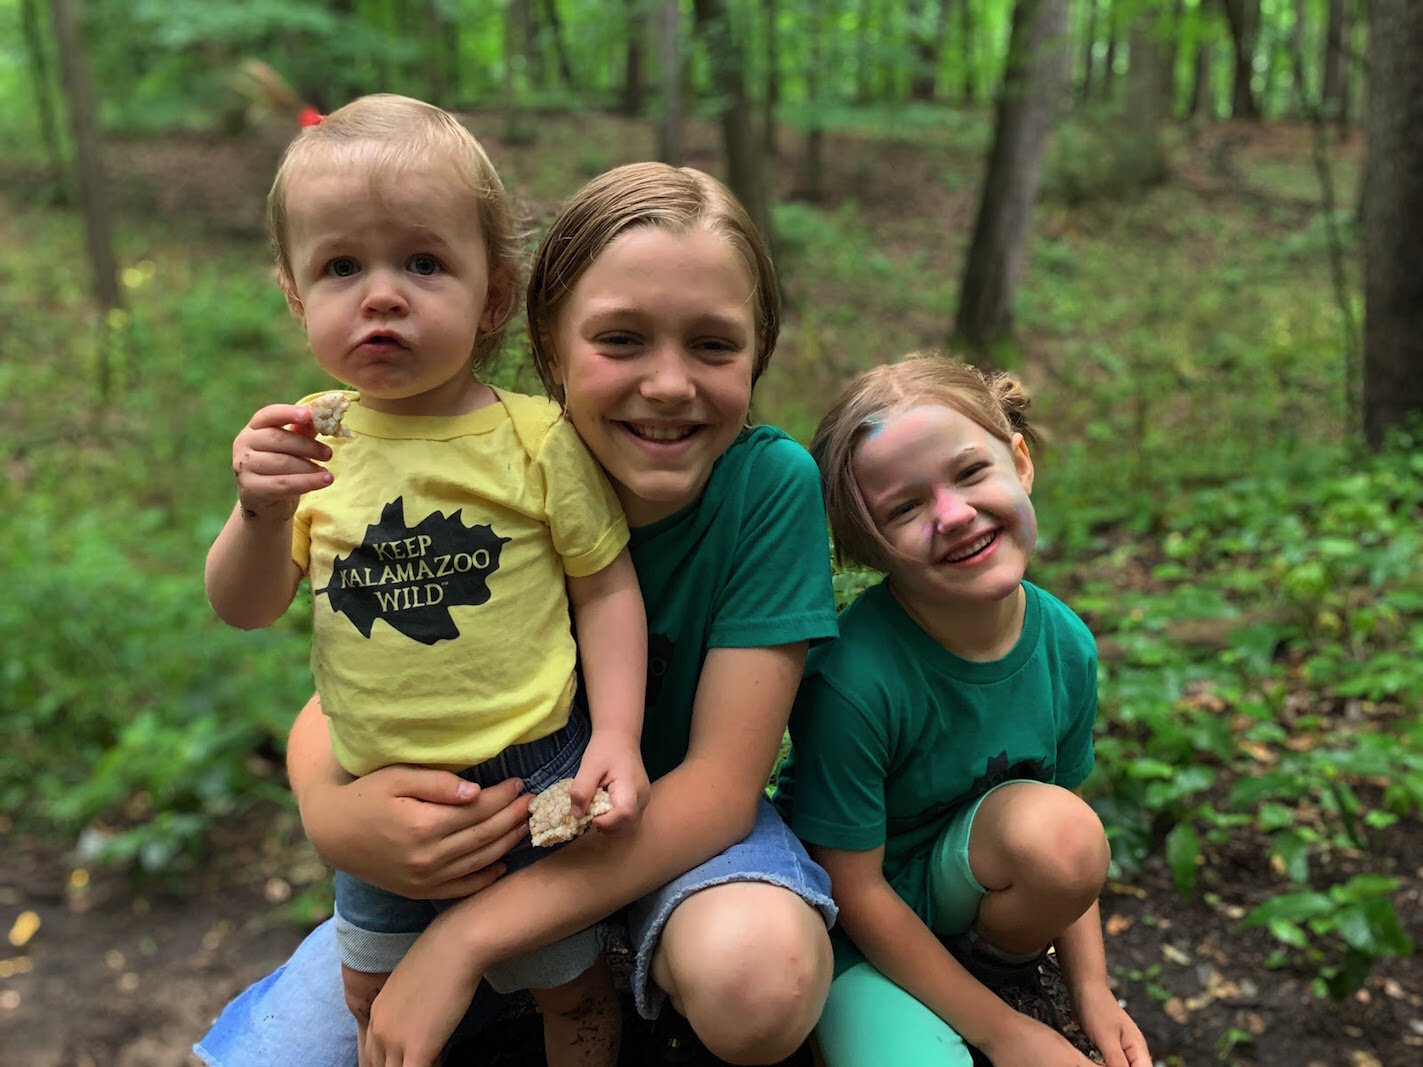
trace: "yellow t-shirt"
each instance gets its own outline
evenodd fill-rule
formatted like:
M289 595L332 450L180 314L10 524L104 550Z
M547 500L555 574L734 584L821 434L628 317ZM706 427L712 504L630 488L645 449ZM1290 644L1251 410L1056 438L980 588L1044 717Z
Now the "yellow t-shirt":
M583 577L608 567L628 541L628 529L611 486L555 403L497 391L498 402L464 416L398 418L354 404L343 420L354 437L324 439L332 448L330 487L304 495L295 517L292 558L307 572L313 596L314 628L311 663L338 761L356 776L398 761L457 770L489 759L507 747L544 737L565 725L574 691L574 648L564 576Z

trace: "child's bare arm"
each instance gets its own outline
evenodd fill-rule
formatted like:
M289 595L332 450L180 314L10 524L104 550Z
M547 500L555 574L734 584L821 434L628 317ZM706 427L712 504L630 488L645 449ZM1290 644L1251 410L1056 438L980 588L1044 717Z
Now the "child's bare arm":
M883 846L861 852L811 846L810 853L831 875L833 897L839 906L839 923L873 967L932 1010L970 1043L981 1049L996 1067L1090 1067L1090 1062L1053 1030L1013 1010L973 977L951 955L934 934L883 878Z
M1081 1025L1084 1031L1103 1054L1107 1067L1149 1067L1152 1062L1143 1035L1109 988L1098 902L1094 904L1055 940L1056 951Z
M238 486L238 503L209 551L205 569L206 593L216 613L230 624L246 630L266 626L282 616L294 598L302 573L291 557L292 522L301 494L330 485L331 475L314 461L330 458L330 448L312 438L311 413L306 407L271 405L259 410L234 440L232 470Z
M601 830L616 830L636 819L651 792L640 755L647 658L646 615L629 551L625 547L609 566L587 577L569 578L567 583L587 692L593 733L572 790L573 809L581 815L599 784L607 786L613 810L594 821Z

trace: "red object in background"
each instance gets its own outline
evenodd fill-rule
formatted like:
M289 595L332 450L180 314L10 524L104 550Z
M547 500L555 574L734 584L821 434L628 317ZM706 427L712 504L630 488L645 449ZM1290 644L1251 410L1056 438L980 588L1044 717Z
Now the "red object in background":
M298 123L303 128L316 125L323 121L323 115L314 107L307 105L301 108L298 114Z

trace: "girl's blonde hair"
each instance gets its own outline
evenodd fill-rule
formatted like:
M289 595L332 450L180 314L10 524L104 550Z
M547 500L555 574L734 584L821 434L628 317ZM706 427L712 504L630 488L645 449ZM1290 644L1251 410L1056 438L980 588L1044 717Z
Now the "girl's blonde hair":
M895 363L879 366L854 378L819 424L810 448L820 470L822 488L838 560L884 570L895 554L872 520L852 469L855 452L862 440L895 413L927 403L942 403L973 421L999 440L1009 444L1014 434L1021 434L1030 445L1038 440L1025 415L1032 402L1018 378L1006 373L986 374L970 364L930 353L914 353Z
M503 304L496 328L480 334L474 346L474 365L477 370L498 352L502 345L504 332L516 306L521 278L520 240L513 202L482 146L464 125L442 109L415 99L392 94L371 94L357 99L302 130L286 150L267 198L267 221L279 284L290 299L296 291L289 247L288 193L293 177L316 160L394 174L436 166L447 166L470 197L478 215L487 253L490 298Z
M530 342L536 368L548 394L562 403L564 392L553 376L557 362L554 335L558 311L583 274L616 238L635 227L656 226L681 234L701 229L723 237L743 262L754 287L755 349L752 382L757 380L769 362L779 334L780 298L776 275L766 244L742 205L723 184L700 170L646 161L614 168L589 182L566 203L538 247L531 268L526 303Z

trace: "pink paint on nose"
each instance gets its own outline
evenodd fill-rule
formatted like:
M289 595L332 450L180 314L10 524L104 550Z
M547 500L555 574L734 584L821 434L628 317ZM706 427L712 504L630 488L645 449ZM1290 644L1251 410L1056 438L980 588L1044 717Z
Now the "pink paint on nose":
M944 486L937 486L932 489L933 501L933 519L936 524L944 526L957 525L973 517L976 511L959 496Z

